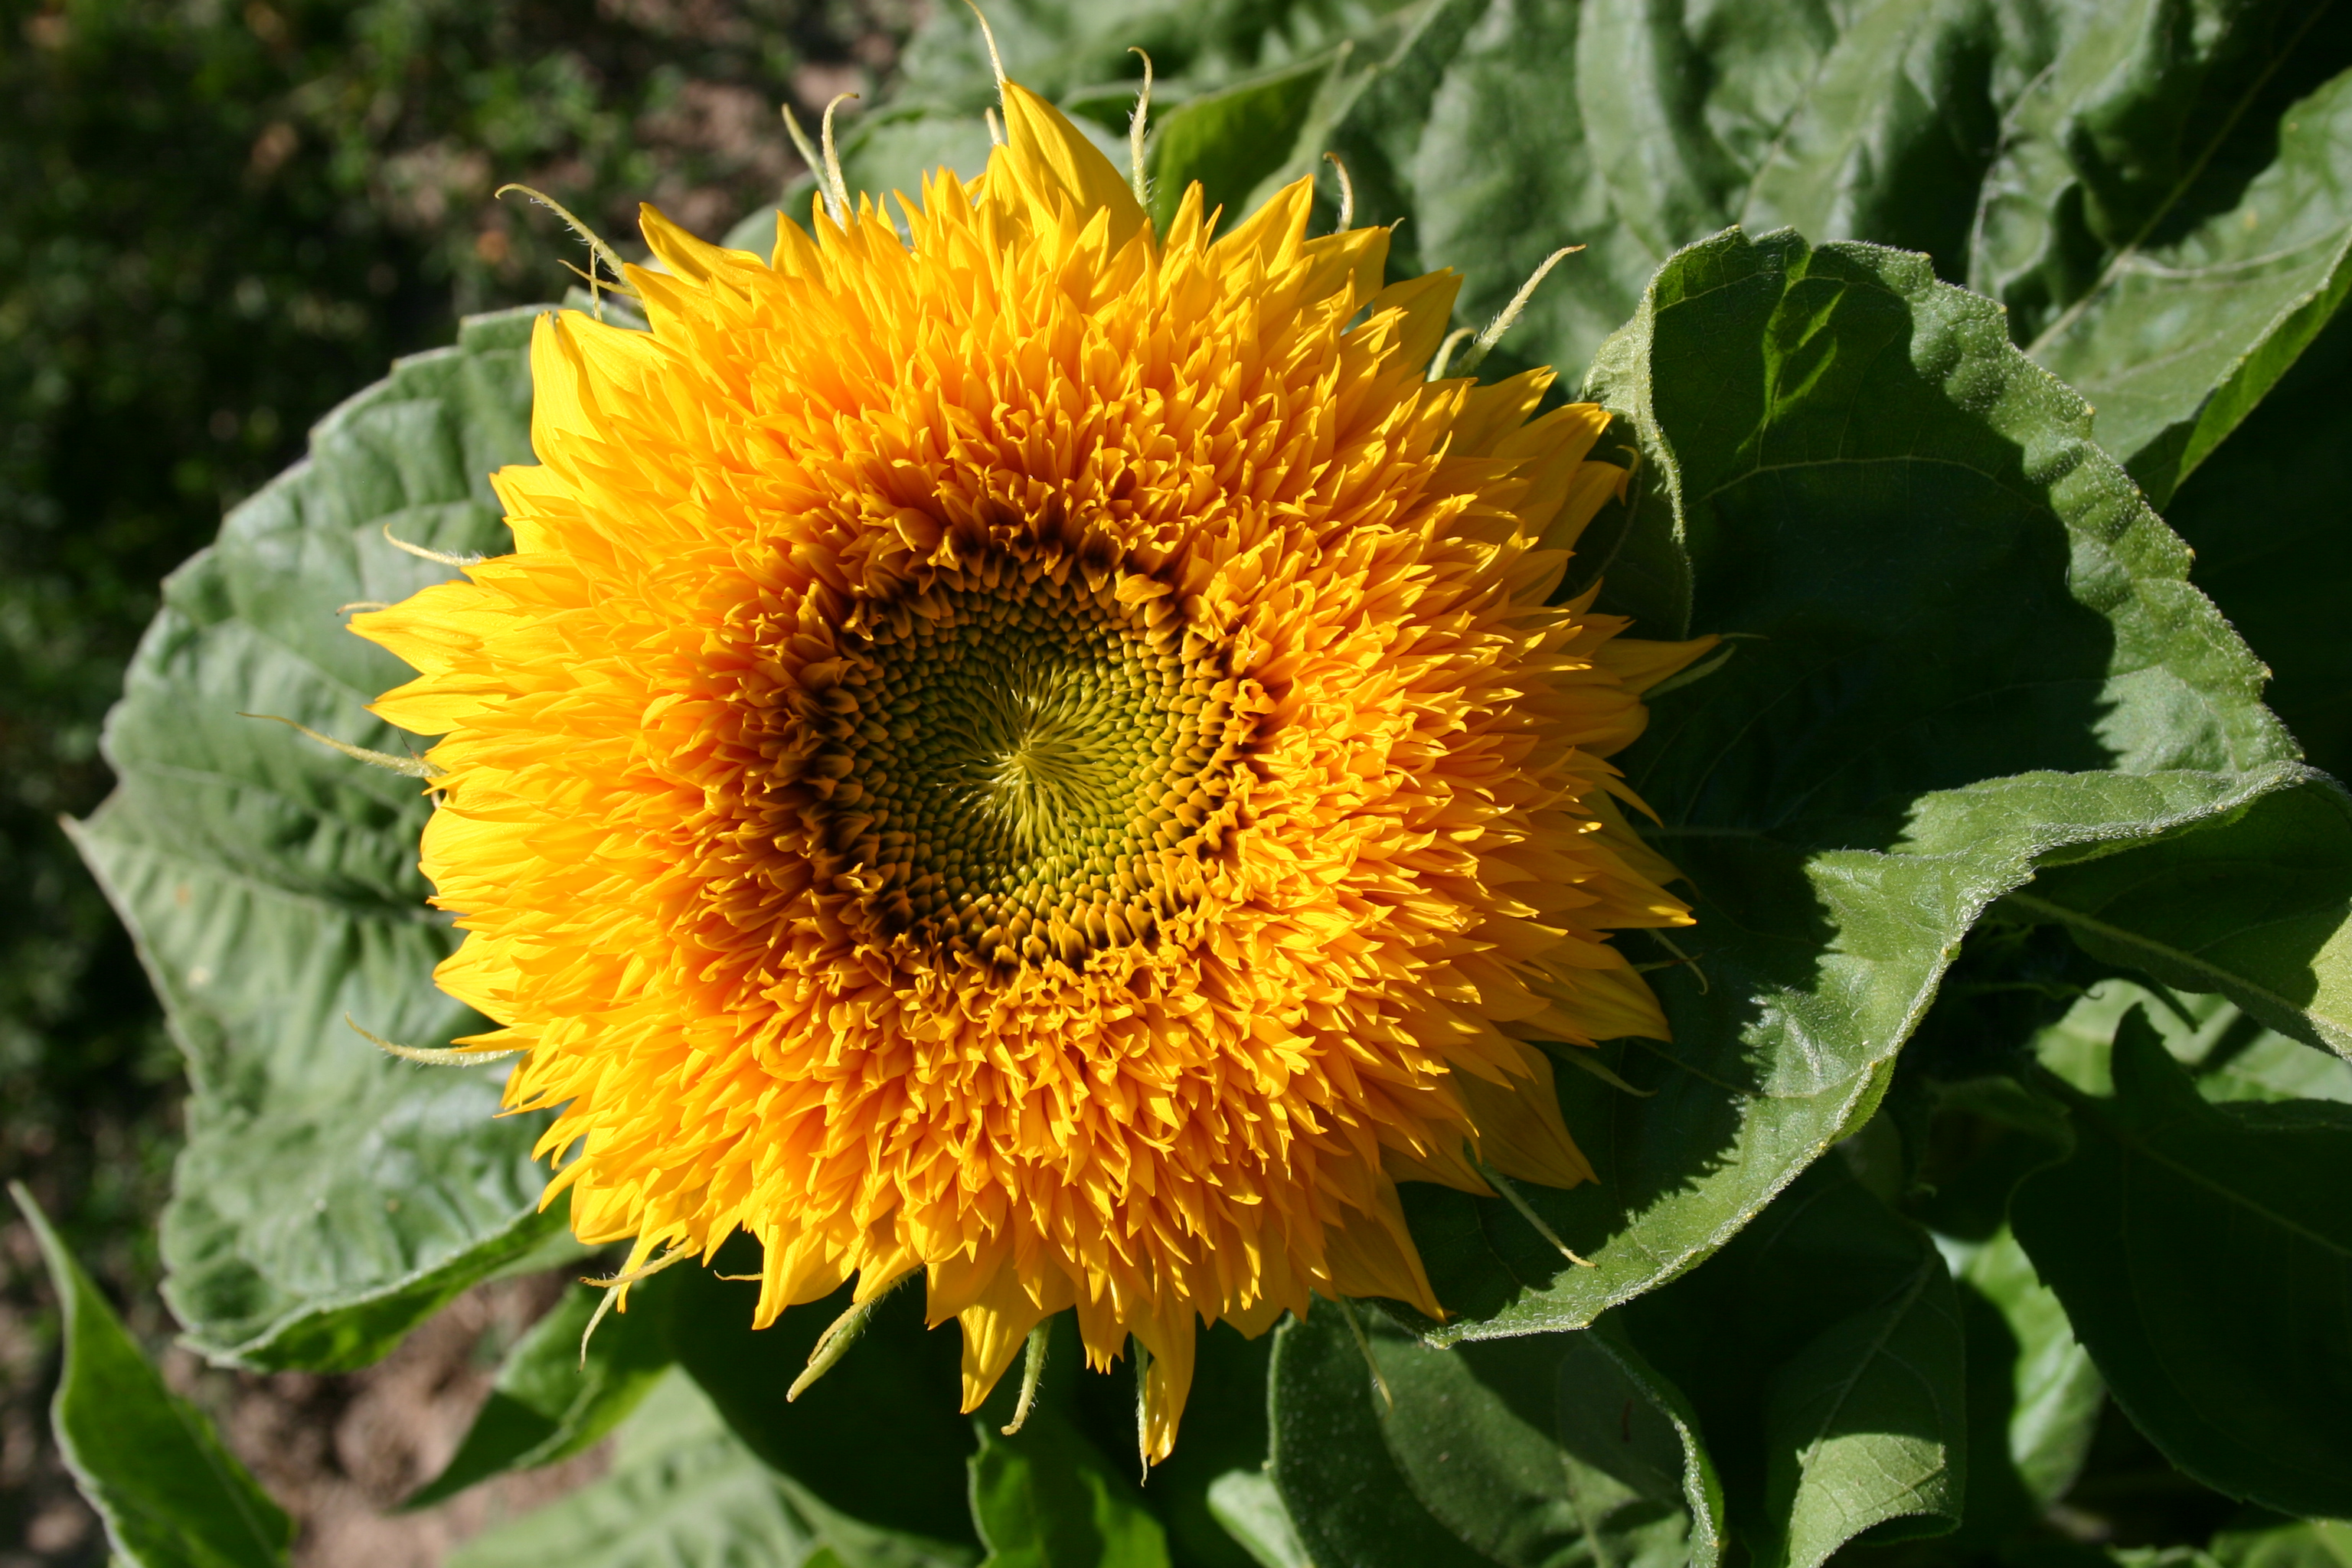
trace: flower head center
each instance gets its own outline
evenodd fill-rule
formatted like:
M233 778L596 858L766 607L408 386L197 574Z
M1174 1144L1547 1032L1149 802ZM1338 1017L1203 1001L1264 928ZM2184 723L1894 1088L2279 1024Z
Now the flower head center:
M1200 860L1217 852L1239 816L1234 778L1252 722L1234 712L1219 653L1166 606L1119 601L1117 572L1085 574L1068 557L1039 548L935 574L858 605L824 671L827 686L800 706L816 742L802 809L825 880L856 889L856 921L877 940L938 950L995 965L1056 960L1076 967L1096 949L1153 940L1163 921L1198 898Z

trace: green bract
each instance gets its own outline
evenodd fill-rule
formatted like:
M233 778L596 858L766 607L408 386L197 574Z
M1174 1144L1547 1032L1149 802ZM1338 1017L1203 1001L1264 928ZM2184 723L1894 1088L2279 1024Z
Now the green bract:
M1675 1039L1561 1052L1563 1110L1602 1179L1510 1202L1410 1184L1406 1211L1447 1317L1333 1306L1255 1343L1211 1333L1177 1456L1138 1487L1131 1374L1095 1378L1057 1342L1017 1435L1011 1379L975 1423L955 1415L955 1351L904 1292L800 1401L784 1397L845 1297L750 1331L751 1285L683 1268L643 1281L580 1359L593 1294L580 1289L515 1348L470 1437L415 1505L620 1435L604 1480L464 1548L459 1563L1084 1565L1817 1564L1855 1541L1935 1563L2103 1556L2058 1525L2109 1517L2137 1475L2208 1500L2129 1527L2225 1564L2352 1563L2352 802L2324 769L2352 765L2350 323L2333 324L2352 275L2352 14L2310 0L1776 0L1709 7L1641 0L1217 0L1073 6L1027 0L992 11L1010 71L1122 145L1142 46L1154 57L1153 209L1197 178L1231 214L1310 174L1332 217L1345 161L1358 223L1401 221L1395 272L1463 271L1462 326L1480 326L1550 251L1577 243L1486 368L1581 367L1639 480L1588 532L1573 574L1648 637L1724 636L1724 656L1654 694L1651 730L1621 761L1699 915L1677 943L1626 938L1666 1005ZM422 903L416 782L362 768L254 711L382 750L399 743L360 706L401 673L336 616L446 574L385 537L457 552L500 546L488 470L527 457L526 313L478 320L322 422L310 459L230 515L217 544L176 574L106 737L121 787L77 837L137 938L190 1066L189 1142L163 1233L167 1298L194 1348L223 1363L329 1370L362 1365L473 1281L564 1257L561 1215L537 1215L530 1119L493 1121L498 1068L422 1069L382 1057L342 1023L428 1046L470 1026L427 979L455 934ZM49 1237L71 1314L60 1429L127 1562L282 1561L284 1525L200 1423L169 1402ZM991 75L969 17L942 9L916 41L895 96L845 138L851 184L910 190L927 163L978 173ZM100 1441L87 1413L103 1396L169 1439Z

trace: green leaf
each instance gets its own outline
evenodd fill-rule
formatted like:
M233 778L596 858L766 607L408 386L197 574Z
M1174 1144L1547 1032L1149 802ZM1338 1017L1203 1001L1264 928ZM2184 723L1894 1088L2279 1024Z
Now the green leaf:
M758 1284L719 1275L756 1273L757 1247L739 1235L708 1269L688 1262L661 1278L674 1281L673 1339L677 1359L753 1453L793 1483L795 1501L844 1558L862 1562L861 1553L898 1552L912 1563L968 1565L981 1558L967 1502L967 1459L975 1447L971 1423L960 1414L960 1334L951 1323L936 1331L924 1329L921 1289L902 1288L884 1301L852 1350L794 1403L785 1398L820 1334L850 1303L847 1287L825 1300L789 1309L769 1330L751 1329Z
M1968 1249L1958 1279L2000 1318L2005 1353L1983 1371L2005 1383L2001 1405L2007 1414L2003 1443L2010 1468L2033 1510L2045 1508L2063 1496L2084 1466L2105 1400L2105 1387L2090 1358L2075 1338L2058 1297L2043 1283L2011 1233L2004 1229L1990 1241ZM1970 1471L1997 1467L1994 1455L1980 1453ZM1977 1341L1971 1339L1971 1373L1975 1372Z
M2004 906L2027 917L2062 924L2091 954L2182 990L2221 993L2262 1023L2300 1040L2352 1058L2352 801L2330 780L2269 794L2232 818L2158 844L2047 872Z
M1968 282L2010 305L2032 353L2101 405L2103 443L2133 466L2160 500L2256 400L2341 302L2347 211L2331 138L2339 88L2298 103L2352 64L2352 38L2325 0L2262 0L2199 16L2169 0L2131 0L2077 10L2050 66L2005 109L2000 149L1987 174Z
M461 1544L449 1556L448 1568L747 1568L753 1564L816 1564L817 1532L791 1498L788 1488L752 1455L688 1379L678 1375L664 1378L620 1433L611 1468L599 1480Z
M22 1184L11 1184L10 1193L38 1242L64 1321L64 1363L51 1415L58 1448L84 1495L100 1514L115 1553L132 1568L261 1568L287 1563L294 1525L220 1443L208 1419L185 1402L173 1395Z
M1313 1568L1274 1483L1264 1469L1235 1469L1220 1476L1208 1489L1208 1503L1215 1518L1262 1568Z
M667 1310L671 1298L657 1279L634 1288L626 1311L610 1312L583 1350L583 1338L605 1292L576 1284L511 1349L457 1451L439 1475L405 1500L404 1510L430 1506L496 1474L551 1464L590 1447L633 1411L673 1363Z
M2342 778L2352 778L2352 640L2340 634L2343 584L2352 580L2352 530L2343 525L2341 497L2352 491L2352 317L2341 317L2269 396L2174 497L2167 515L2198 555L2194 576L2274 672L2264 697L2295 734L2312 763Z
M1226 227L1246 215L1245 200L1263 180L1283 168L1320 91L1335 78L1334 60L1321 60L1286 68L1265 77L1192 99L1160 120L1147 163L1153 192L1152 216L1162 229L1172 221L1188 183L1201 183L1206 209L1224 208Z
M1721 1485L1686 1397L1618 1335L1598 1329L1571 1335L1556 1373L1555 1418L1570 1495L1591 1534L1597 1560L1609 1563L1688 1563L1693 1568L1707 1568L1722 1560L1730 1541Z
M1362 1348L1336 1304L1280 1330L1275 1357L1273 1476L1305 1554L1314 1562L1358 1564L1494 1563L1512 1568L1570 1563L1659 1567L1717 1563L1724 1544L1721 1499L1710 1463L1682 1397L1629 1346L1593 1331L1433 1349L1374 1319ZM1363 1359L1368 1352L1381 1371L1377 1386Z
M2210 1102L2323 1100L2352 1104L2352 1063L2268 1029L2221 996L2153 988L2117 977L2100 981L2031 1042L2031 1054L2066 1082L2088 1095L2112 1095L2111 1044L2124 1017L2139 1007L2172 1057L2189 1071L2200 1095Z
M2226 1568L2352 1568L2352 1521L2317 1520L2220 1532L2209 1546L2212 1556Z
M2148 245L2116 257L2100 286L2047 330L2032 350L2038 360L2082 391L2097 405L2099 439L2122 458L2154 504L2164 506L2179 485L2262 400L2340 309L2352 280L2352 71L2287 109L2278 129L2277 160L2245 186L2240 200L2166 245Z
M162 1228L166 1298L194 1346L216 1360L259 1367L352 1368L381 1355L414 1323L477 1280L560 1243L562 1215L536 1213L542 1176L529 1157L541 1117L494 1119L504 1068L423 1069L385 1057L344 1025L345 1014L383 1037L434 1046L482 1025L429 978L458 934L425 904L415 845L428 806L416 781L377 771L245 712L271 713L394 755L404 742L362 707L408 674L399 661L344 630L338 605L397 599L448 572L389 544L381 531L445 552L497 548L505 534L486 476L501 464L528 460L528 310L468 321L457 347L415 357L329 416L312 434L310 457L230 513L216 543L174 573L107 727L103 747L120 786L73 836L134 938L188 1066L187 1140Z
M2046 865L2169 834L2308 779L2255 695L2260 672L2210 604L2184 581L2186 553L2088 437L2086 410L2009 344L1995 307L1935 280L1916 257L1732 232L1676 257L1596 371L1596 386L1641 437L1650 481L1607 568L1606 593L1655 635L1738 634L1729 662L1704 679L1656 698L1649 733L1621 762L1663 821L1647 835L1689 878L1699 923L1672 948L1629 937L1628 950L1649 962L1675 1039L1611 1047L1601 1058L1648 1099L1562 1072L1567 1122L1601 1173L1599 1184L1527 1197L1591 1268L1572 1268L1503 1202L1411 1185L1405 1204L1440 1300L1459 1317L1423 1328L1438 1341L1578 1327L1703 1258L1877 1104L1890 1064L1978 916Z
M2341 1331L2352 1315L2352 1106L2319 1101L2207 1103L2141 1014L2126 1017L2114 1044L2112 1100L2074 1094L2076 1147L2073 1157L2026 1179L2011 1204L2016 1235L2060 1300L2120 1405L2178 1468L2217 1489L2294 1514L2352 1515L2352 1346Z
M1051 1409L1034 1409L1019 1433L1005 1437L985 1420L974 1422L981 1446L970 1460L971 1514L989 1552L982 1568L1166 1568L1171 1557L1162 1527L1142 1505L1132 1480L1113 1471L1100 1452Z
M1831 1161L1811 1170L1707 1267L1623 1310L1622 1329L1642 1352L1690 1397L1721 1474L1732 1527L1765 1568L1818 1565L1850 1539L1885 1541L1948 1531L1958 1521L1967 1470L1967 1399L1958 1304L1947 1264L1925 1233L1894 1215Z

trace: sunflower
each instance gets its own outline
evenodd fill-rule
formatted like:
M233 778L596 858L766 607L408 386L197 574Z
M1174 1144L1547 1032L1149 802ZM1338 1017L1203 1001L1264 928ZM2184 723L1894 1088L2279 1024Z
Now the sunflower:
M467 935L437 982L501 1026L462 1047L522 1051L507 1104L558 1109L542 1143L582 1241L705 1259L739 1229L764 1248L758 1324L855 1281L862 1303L920 1269L932 1323L961 1322L966 1409L978 1406L1041 1320L1069 1308L1097 1368L1139 1344L1146 1457L1168 1454L1190 1380L1196 1324L1227 1321L1253 1335L1321 1296L1388 1296L1441 1316L1396 1197L1401 1178L1490 1193L1490 1173L1565 1187L1592 1176L1559 1116L1547 1050L1666 1031L1654 997L1607 933L1689 923L1667 867L1626 831L1611 756L1642 730L1641 692L1707 646L1633 642L1585 595L1554 603L1576 535L1627 474L1588 457L1609 420L1590 404L1537 411L1551 375L1427 381L1457 287L1446 272L1382 287L1385 229L1307 237L1312 182L1293 184L1222 237L1194 185L1162 234L1096 147L1044 100L1009 85L1004 142L971 184L940 171L897 224L867 202L780 227L771 259L702 244L646 208L642 229L660 268L628 271L651 331L550 314L532 341L534 465L496 476L516 549L354 625L420 671L373 710L437 742L423 867Z

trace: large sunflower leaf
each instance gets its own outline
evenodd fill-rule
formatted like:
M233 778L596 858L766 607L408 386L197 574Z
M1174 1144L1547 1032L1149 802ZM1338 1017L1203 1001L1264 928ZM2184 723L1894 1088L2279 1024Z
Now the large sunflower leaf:
M2217 1489L2296 1515L2352 1516L2352 1348L2342 1330L2352 1314L2352 1108L2326 1100L2208 1102L2139 1012L2126 1016L2114 1042L2112 1099L2071 1094L2077 1145L2069 1159L2026 1178L2011 1203L2016 1235L2058 1298L2120 1405L2176 1466Z
M1715 630L1739 638L1719 670L1655 700L1651 731L1622 763L1662 819L1649 836L1690 879L1699 925L1680 939L1694 962L1655 973L1675 1043L1612 1047L1605 1058L1637 1095L1563 1071L1569 1123L1602 1175L1598 1184L1524 1195L1592 1267L1573 1268L1504 1202L1414 1185L1406 1203L1441 1300L1460 1316L1425 1328L1440 1341L1574 1327L1702 1259L1875 1105L1888 1068L1977 916L2049 862L2105 854L2199 825L2310 776L2255 697L2260 670L2210 605L2184 581L2187 554L2089 436L2084 405L2012 348L1991 303L1937 281L1916 256L1732 232L1683 253L1659 273L1634 322L1601 358L1593 384L1640 437L1650 482L1623 523L1606 587L1661 636ZM1632 937L1635 956L1672 963L1676 951Z
M343 630L338 605L399 598L449 571L396 549L383 532L447 552L499 548L504 532L487 474L529 456L528 310L467 321L457 347L411 358L319 424L309 458L229 514L217 542L174 573L106 728L104 750L121 783L73 837L131 932L188 1064L187 1139L162 1226L166 1298L194 1346L215 1359L267 1367L349 1368L380 1356L411 1325L477 1279L526 1259L561 1230L561 1215L540 1215L530 1149L539 1119L495 1119L503 1068L423 1069L383 1057L344 1024L345 1016L390 1038L437 1046L481 1022L433 987L430 971L457 941L446 920L426 908L415 846L428 806L417 781L362 765L252 713L275 714L360 745L399 753L404 742L362 706L407 675L399 661Z
M116 1560L133 1568L271 1568L287 1563L294 1524L221 1443L205 1415L172 1394L23 1186L14 1184L10 1190L42 1253L63 1317L64 1362L52 1411L58 1446L85 1496L102 1518Z

